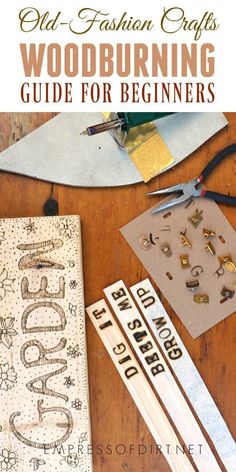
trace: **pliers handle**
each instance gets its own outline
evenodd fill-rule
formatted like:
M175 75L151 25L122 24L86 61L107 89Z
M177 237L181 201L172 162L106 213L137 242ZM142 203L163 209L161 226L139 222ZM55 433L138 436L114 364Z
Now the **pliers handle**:
M206 166L199 177L199 182L201 182L205 181L210 174L219 164L219 163L231 154L235 152L236 152L236 143L233 143L219 152ZM218 203L223 203L229 205L235 206L236 204L236 197L222 194L215 192L209 191L205 189L204 188L201 192L201 196L215 201Z
M203 182L218 165L222 160L232 153L236 152L236 143L234 143L225 148L216 155L207 165L204 169L199 177L190 181L190 182L178 184L164 189L160 189L153 192L148 193L147 195L156 195L170 193L176 193L177 197L169 200L163 203L158 204L153 210L152 213L155 213L179 204L185 202L191 198L198 197L204 197L215 201L218 203L223 203L229 205L236 206L236 197L222 194L206 190L205 188L198 188L199 184Z

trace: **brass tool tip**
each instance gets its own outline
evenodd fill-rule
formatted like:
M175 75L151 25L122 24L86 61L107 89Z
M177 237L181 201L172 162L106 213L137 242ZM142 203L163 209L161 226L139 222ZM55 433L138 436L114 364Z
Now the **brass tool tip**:
M88 130L87 129L85 130L80 133L80 135L88 135Z

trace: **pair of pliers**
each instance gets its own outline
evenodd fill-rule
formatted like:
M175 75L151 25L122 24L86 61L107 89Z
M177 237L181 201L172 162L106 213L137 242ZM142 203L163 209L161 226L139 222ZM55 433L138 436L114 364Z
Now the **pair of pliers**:
M179 194L176 197L158 205L152 210L152 213L156 213L170 208L174 206L196 197L204 197L213 200L218 203L223 203L229 205L236 206L236 197L222 194L210 191L208 191L204 188L197 188L209 175L218 165L224 158L233 153L236 152L236 143L234 143L225 148L216 155L207 165L204 169L199 177L192 180L187 183L184 183L170 187L154 191L147 194L148 196L152 196L162 194L171 193L175 193Z

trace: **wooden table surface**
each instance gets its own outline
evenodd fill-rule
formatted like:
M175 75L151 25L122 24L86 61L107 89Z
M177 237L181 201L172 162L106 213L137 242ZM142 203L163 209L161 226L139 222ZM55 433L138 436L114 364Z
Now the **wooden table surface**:
M175 184L181 181L190 179L199 174L203 167L217 151L236 140L236 113L225 113L230 124L178 166L157 178L147 185L141 184L122 188L100 189L85 189L65 187L5 173L0 173L0 217L43 216L43 205L51 194L58 200L60 215L69 214L79 214L82 220L85 298L87 306L103 297L102 288L122 278L128 287L148 276L144 268L119 232L119 228L149 207L151 202L143 196L146 191ZM155 443L89 320L87 320L87 329L92 432L94 451L94 472L117 472L122 471L141 472L166 472L170 470L163 456L150 452ZM231 316L194 341L166 301L161 297L168 312L228 425L232 434L236 436L235 405L235 316ZM1 151L53 117L53 113L1 113L0 118L0 147ZM209 177L207 184L208 188L231 194L235 193L236 154ZM232 225L236 226L236 208L222 206L222 210ZM148 451L144 454L138 454L137 449L140 444L146 445ZM124 447L115 448L119 444L125 446L127 452L122 454ZM134 451L130 452L130 445L134 445ZM102 446L96 450L98 445Z

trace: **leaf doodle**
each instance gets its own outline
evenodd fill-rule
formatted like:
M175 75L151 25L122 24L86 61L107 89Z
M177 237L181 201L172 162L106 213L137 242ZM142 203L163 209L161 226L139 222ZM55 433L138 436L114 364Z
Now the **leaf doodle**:
M1 273L0 276L0 300L1 300L5 297L7 292L10 292L14 293L14 291L12 287L12 285L15 279L9 279L7 270L4 268Z
M72 316L76 316L77 312L77 305L75 305L70 302L69 305L69 311Z
M33 471L34 471L38 470L41 465L45 465L46 463L43 459L39 459L34 457L30 461L31 466L33 467Z

